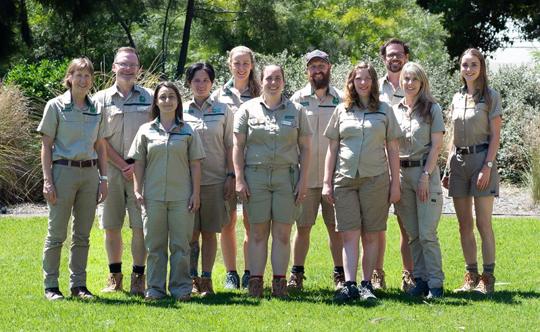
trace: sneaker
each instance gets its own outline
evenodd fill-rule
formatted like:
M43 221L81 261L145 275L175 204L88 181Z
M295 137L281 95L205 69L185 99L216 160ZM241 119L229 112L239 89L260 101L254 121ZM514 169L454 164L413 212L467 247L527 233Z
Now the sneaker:
M374 290L381 290L386 289L385 274L384 270L380 269L382 270L374 270L372 274L371 281Z
M460 288L453 290L456 292L470 292L474 290L478 285L480 281L480 275L477 273L471 272L467 272L464 277L464 281L463 284Z
M350 282L345 282L342 288L335 293L334 300L336 301L340 301L342 302L354 300L359 298L360 296L358 287L354 283L349 281Z
M242 277L241 280L241 286L243 289L247 289L250 277L250 273L249 272L245 272Z
M335 287L335 290L339 290L343 288L345 284L345 276L343 272L334 272L333 275L333 279Z
M158 301L164 298L166 296L162 295L146 294L144 298L145 301L149 302L154 301Z
M428 300L439 299L443 297L444 295L444 291L442 287L440 288L431 288L430 287L429 292L426 298Z
M272 284L272 296L275 297L280 298L284 298L288 297L288 288L287 279L285 278L280 278L278 279L273 279Z
M63 300L64 298L63 294L61 292L58 287L53 287L55 288L46 288L45 291L45 298L50 301L52 301Z
M259 277L250 277L248 283L248 295L251 297L261 298L263 297L264 285L263 279Z
M145 275L143 274L132 273L131 275L131 279L130 294L138 296L144 296L145 288Z
M414 287L410 288L406 293L411 296L416 297L428 296L429 290L428 283L420 278L415 278L414 281Z
M120 272L118 273L109 273L107 280L107 284L105 288L101 290L104 293L109 293L113 292L122 291L123 278L123 274Z
M291 272L291 274L288 282L287 283L287 288L290 290L302 290L303 288L303 280L305 280L305 277L303 272Z
M496 278L495 278L493 274L489 273L483 273L481 276L477 286L473 289L474 292L479 293L484 295L491 294L494 292L494 286Z
M414 281L410 272L406 270L403 270L402 275L402 280L400 288L402 291L407 293L410 290L415 287Z
M240 278L237 272L236 271L234 272L227 272L225 279L225 283L224 288L227 289L239 289L240 287Z
M94 298L94 296L85 286L81 286L79 287L75 287L71 288L71 296L74 297L84 300L89 300Z
M377 298L373 293L373 287L370 281L367 284L358 288L359 292L359 295L362 300L367 301L377 300Z
M213 288L212 280L211 278L203 277L201 278L200 279L199 288L199 292L202 297L204 297L215 294Z
M201 286L200 288L201 278L199 277L193 277L192 280L192 294L199 294L200 292Z

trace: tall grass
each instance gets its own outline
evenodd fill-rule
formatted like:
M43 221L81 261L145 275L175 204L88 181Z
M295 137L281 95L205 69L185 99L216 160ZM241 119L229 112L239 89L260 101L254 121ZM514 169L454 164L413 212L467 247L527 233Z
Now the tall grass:
M526 127L526 131L527 135L525 135L526 146L528 150L528 167L524 177L531 194L531 197L534 203L540 202L540 115L536 115L530 123Z

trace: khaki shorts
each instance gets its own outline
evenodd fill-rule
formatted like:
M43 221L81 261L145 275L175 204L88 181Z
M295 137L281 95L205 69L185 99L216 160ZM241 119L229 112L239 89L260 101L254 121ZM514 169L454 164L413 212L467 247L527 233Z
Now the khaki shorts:
M227 203L224 199L224 183L208 185L202 185L200 188L200 208L195 214L195 219L194 230L198 230L206 232L211 232L220 233L222 226L226 224L229 219L229 216L227 207Z
M388 171L373 177L357 177L353 179L347 178L340 179L335 185L334 190L336 221L336 231L340 232L360 229L365 232L374 232L386 230L389 207L389 197L390 183Z
M322 196L322 188L309 188L307 191L307 195L302 204L302 213L296 222L298 226L310 226L314 225L317 217L318 216L319 206L321 206L322 210L323 219L326 225L335 225L335 218L334 207L325 200Z
M109 182L108 185L108 194L106 199L98 208L98 212L100 223L100 228L105 229L122 229L127 210L129 218L129 224L131 228L143 228L143 223L141 211L137 206L134 194L133 183L125 180L120 170L109 164L108 173Z
M245 170L245 178L251 194L247 202L244 202L244 207L247 211L249 224L263 223L271 220L278 222L291 224L297 219L301 212L301 205L296 206L295 199L293 191L297 181L299 173L298 168L288 167L271 168L266 166L247 166Z
M479 191L476 185L479 173L483 166L486 157L487 151L483 151L475 154L459 155L453 154L450 161L449 178L449 196L458 198L465 197L499 196L499 183L500 179L495 162L491 170L490 179L488 186L485 190Z

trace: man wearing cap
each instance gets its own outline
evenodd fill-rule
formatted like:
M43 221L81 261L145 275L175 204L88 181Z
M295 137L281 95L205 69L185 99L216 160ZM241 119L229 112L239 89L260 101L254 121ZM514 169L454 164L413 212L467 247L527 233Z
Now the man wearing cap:
M109 274L104 292L122 291L123 276L122 271L122 257L123 245L121 232L127 208L132 235L131 250L133 261L133 267L131 278L130 294L144 296L145 286L145 272L146 250L144 244L143 225L141 211L136 204L133 187L133 173L134 161L128 158L128 153L137 131L142 124L150 121L149 108L152 102L152 91L135 84L138 76L140 63L136 50L130 47L123 47L118 49L114 59L112 70L116 75L115 84L109 88L98 92L95 96L95 100L103 106L105 115L111 135L107 138L107 151L110 163L109 172L109 196L101 208L100 226L105 230L105 245L108 257L109 267Z
M380 47L380 56L387 70L386 75L379 80L380 100L393 106L398 104L404 96L404 92L399 85L399 79L402 68L408 62L409 56L409 48L406 43L396 38L391 38ZM400 247L403 267L401 289L406 291L414 286L412 275L413 263L411 254L408 243L406 232L398 216L398 222L400 229ZM379 242L379 251L376 264L371 281L374 289L382 289L386 288L385 275L383 268L386 243L386 231L381 231L378 236Z
M306 71L309 83L291 97L291 101L299 103L305 107L308 119L313 130L312 147L310 158L310 169L308 175L308 192L303 204L303 212L296 221L297 229L293 243L293 265L288 283L288 289L303 289L304 266L309 247L311 229L315 222L320 206L322 210L323 219L328 230L330 249L334 263L333 277L336 288L340 288L344 281L344 275L342 257L342 241L335 229L335 218L333 206L323 199L321 194L323 183L325 157L328 144L328 140L323 133L335 108L342 100L342 92L331 86L330 81L331 65L328 54L319 50L315 50L306 54Z

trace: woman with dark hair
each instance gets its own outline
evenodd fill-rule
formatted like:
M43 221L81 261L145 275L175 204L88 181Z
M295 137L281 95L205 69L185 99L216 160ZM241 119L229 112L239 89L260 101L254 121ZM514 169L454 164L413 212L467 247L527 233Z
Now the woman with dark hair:
M449 151L447 166L448 173L443 177L443 183L449 190L449 194L453 199L455 209L459 224L461 243L466 264L466 272L463 285L455 291L462 292L473 291L484 294L494 293L495 241L491 218L494 199L499 193L499 177L496 165L496 156L499 146L502 121L502 109L499 93L489 87L484 56L475 48L465 50L460 59L460 71L463 88L454 95L451 107L451 116L453 127L453 134ZM473 202L476 216L476 223L482 243L483 271L481 277L478 272L476 239L474 233Z
M48 101L37 131L42 134L41 160L44 179L43 193L49 208L48 230L43 253L43 265L45 296L48 300L60 300L64 298L59 288L58 281L61 251L67 235L69 218L73 215L72 239L69 263L71 296L90 300L93 296L86 286L86 271L90 233L94 220L97 204L105 200L108 191L107 180L107 159L105 143L106 126L101 109L88 95L93 83L94 68L89 58L77 58L70 62L64 80L64 85L68 90L62 95Z
M214 294L211 276L217 250L217 242L216 235L229 220L226 203L234 194L234 172L232 160L232 144L233 114L227 105L209 98L215 75L214 69L210 64L202 63L195 63L188 68L186 74L186 82L193 94L193 99L184 103L184 120L200 134L207 158L201 162L202 173L200 194L201 200L200 208L195 215L195 223L191 245L191 259L190 270L193 286L192 291L203 296ZM199 237L202 237L201 255L202 259L202 271L200 279L197 272L198 261Z
M147 265L147 287L145 300L158 300L166 296L167 260L170 251L169 293L178 301L188 301L191 297L191 279L189 275L189 242L192 236L194 215L200 204L200 185L201 171L200 162L205 156L201 140L197 132L188 124L183 121L181 97L177 87L171 82L163 82L156 87L151 107L152 121L141 126L130 149L129 156L135 160L134 177L134 190L138 205L142 208L145 246L148 252Z
M211 98L219 102L227 104L234 113L245 102L260 95L261 91L261 87L256 68L255 55L253 51L247 47L243 46L236 46L229 52L228 63L232 78L219 89L212 94ZM224 264L227 272L225 280L225 289L237 289L241 286L247 288L250 275L250 269L248 263L248 258L249 226L248 217L245 209L243 209L243 222L245 230L243 246L245 270L240 283L240 278L237 271L236 262L236 237L237 199L235 194L228 202L230 208L229 217L230 222L223 226L220 238Z
M378 81L374 66L362 61L351 70L344 88L345 95L344 102L337 106L324 134L330 140L326 156L323 189L323 195L329 203L334 204L336 213L336 228L343 238L343 262L346 280L345 285L336 295L336 299L342 301L352 300L360 297L364 300L376 299L370 282L378 251L378 232L386 230L386 223L390 204L399 201L400 195L399 172L399 149L398 140L401 135L401 131L391 107L387 104L379 101ZM358 268L360 238L363 246L361 287L357 287L356 276Z
M443 143L444 123L441 109L431 94L428 78L424 70L418 63L409 62L403 66L400 76L400 86L404 92L404 97L393 109L404 135L399 139L400 155L400 165L401 199L395 206L397 214L400 218L406 231L414 265L413 275L416 285L407 292L411 295L416 296L425 296L429 299L442 297L444 277L442 269L442 260L440 246L437 234L437 229L442 211L443 197L437 160Z

